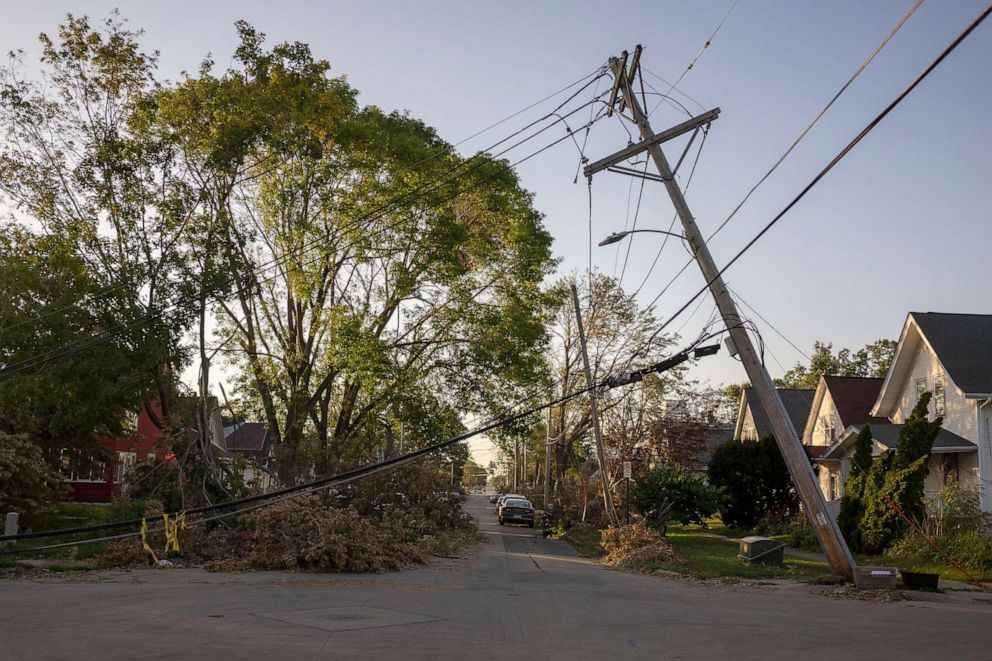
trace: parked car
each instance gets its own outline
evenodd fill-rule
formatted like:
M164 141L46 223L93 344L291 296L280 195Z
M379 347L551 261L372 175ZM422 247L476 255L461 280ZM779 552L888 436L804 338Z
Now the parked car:
M527 523L530 527L534 527L535 523L535 511L532 505L528 500L521 498L509 498L504 501L499 513L498 520L500 525L504 525L504 523Z
M491 494L489 500L490 504L494 504L505 494L498 492L493 492L495 493Z
M497 515L499 515L502 507L508 499L519 499L526 500L526 497L522 495L509 493L511 494L505 494L497 500Z

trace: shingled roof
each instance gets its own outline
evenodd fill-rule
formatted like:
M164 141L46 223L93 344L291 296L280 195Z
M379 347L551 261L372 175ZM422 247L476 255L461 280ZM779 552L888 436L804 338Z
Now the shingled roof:
M264 451L268 443L268 431L264 423L252 422L244 422L227 426L224 430L226 449L230 451Z
M932 348L956 385L964 392L970 394L992 394L992 314L957 314L928 312L924 313L912 312L912 316L928 343Z
M810 389L776 389L798 434L802 433L811 408L815 391ZM752 388L745 388L744 393L748 406L751 410L756 432L759 438L773 433L770 423L761 405L757 392Z
M836 408L841 421L841 429L852 425L871 424L888 424L889 419L881 417L871 416L870 411L876 400L885 379L879 378L824 376L825 385Z

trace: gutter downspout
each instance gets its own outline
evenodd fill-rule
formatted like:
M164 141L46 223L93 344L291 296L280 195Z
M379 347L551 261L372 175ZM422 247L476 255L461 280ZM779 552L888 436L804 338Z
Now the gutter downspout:
M992 435L990 435L987 418L982 414L985 407L992 403L992 396L988 396L979 401L977 409L979 438L979 483L981 510L986 511L992 510L992 503L989 503L986 481L988 477L983 474L987 471L992 472L992 466L983 466L982 457L986 458L985 464L992 463Z

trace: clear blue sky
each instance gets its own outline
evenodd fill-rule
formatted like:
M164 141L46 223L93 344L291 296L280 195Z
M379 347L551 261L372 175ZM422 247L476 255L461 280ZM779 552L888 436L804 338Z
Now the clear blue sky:
M986 124L992 93L989 70L992 28L991 21L973 34L934 74L727 275L728 283L805 351L817 338L854 348L881 337L896 338L907 310L990 313L992 187L988 183L992 154L992 132ZM303 40L362 92L359 100L389 109L407 109L454 142L590 72L610 55L643 43L645 67L670 81L680 74L729 8L731 1L669 2L195 2L175 1L122 4L122 14L146 31L147 48L161 50L161 76L174 79L210 52L221 67L227 64L235 43L234 20L244 18L269 35L269 42ZM708 107L721 106L687 198L704 232L716 226L911 6L911 0L860 2L740 2L680 88ZM983 9L986 0L927 0L895 38L711 246L718 264L726 261ZM586 267L588 251L587 200L584 182L572 183L578 157L575 147L566 143L519 168L524 184L535 193L565 271ZM5 49L21 47L36 55L36 33L53 30L67 10L99 19L119 2L0 2L0 41ZM593 231L595 241L625 225L629 178L605 173L593 185ZM638 226L666 228L673 210L657 184L647 185ZM637 235L624 283L634 289L647 271L660 236ZM594 159L622 147L628 138L617 122L600 122L593 131L586 154ZM642 293L650 301L686 258L680 247L671 244ZM677 309L703 282L694 266L658 303L661 317ZM740 381L740 364L720 355L699 364L695 374L715 382ZM787 367L802 357L758 319L771 352ZM595 248L593 261L607 273L614 271L614 249ZM657 131L681 118L663 107L652 118ZM706 302L684 332L694 335L712 307ZM469 152L499 131L464 145ZM767 363L774 377L782 371L769 354Z

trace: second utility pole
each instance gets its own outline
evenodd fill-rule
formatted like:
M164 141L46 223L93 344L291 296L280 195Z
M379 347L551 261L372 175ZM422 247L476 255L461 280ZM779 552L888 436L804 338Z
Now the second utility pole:
M742 325L742 319L690 211L672 170L660 147L661 136L655 136L630 84L635 75L641 49L639 45L635 52L629 74L625 67L626 52L622 59L610 58L610 64L615 77L614 98L621 93L620 108L628 107L641 133L643 149L648 150L682 223L686 239L707 283L741 359L752 385L755 389L771 425L775 439L786 463L807 515L835 573L853 579L855 562L835 521L829 512L807 456L770 376L759 358L746 329ZM590 177L596 163L585 169Z
M604 504L608 522L613 527L619 527L619 522L612 498L608 460L603 441L598 408L598 395L596 389L589 390L592 423L596 445L598 462L604 494ZM571 289L576 316L577 326L584 366L585 382L589 387L594 383L588 353L586 339L582 319L578 294L576 287L573 283ZM592 293L590 288L590 298Z

